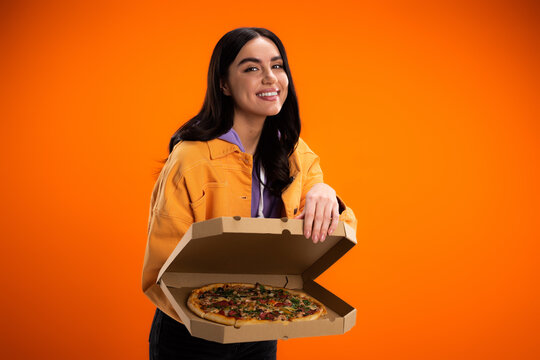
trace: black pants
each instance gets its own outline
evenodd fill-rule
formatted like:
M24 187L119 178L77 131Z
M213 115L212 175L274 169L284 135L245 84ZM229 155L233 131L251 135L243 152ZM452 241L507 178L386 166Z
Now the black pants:
M150 333L150 360L194 359L199 360L213 359L228 360L252 359L255 360L276 360L277 340L224 344L206 340L192 336L184 325L178 322L158 309L156 309Z

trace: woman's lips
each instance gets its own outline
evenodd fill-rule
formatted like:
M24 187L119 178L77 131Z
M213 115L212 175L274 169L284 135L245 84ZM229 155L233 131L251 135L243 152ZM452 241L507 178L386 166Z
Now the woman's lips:
M280 91L279 89L274 89L268 88L270 89L265 89L259 92L255 95L259 98L266 101L275 101L279 99ZM277 95L263 96L262 96L256 95L258 94L265 94L263 93L269 94L273 93L277 93Z
M257 96L257 98L258 98L265 101L275 101L279 99L279 93L278 95L270 96Z

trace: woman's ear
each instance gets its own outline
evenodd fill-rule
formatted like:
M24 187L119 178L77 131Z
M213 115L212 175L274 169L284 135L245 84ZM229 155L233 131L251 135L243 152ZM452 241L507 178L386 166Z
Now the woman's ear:
M231 93L228 84L222 80L220 80L220 87L222 92L227 96L231 96Z

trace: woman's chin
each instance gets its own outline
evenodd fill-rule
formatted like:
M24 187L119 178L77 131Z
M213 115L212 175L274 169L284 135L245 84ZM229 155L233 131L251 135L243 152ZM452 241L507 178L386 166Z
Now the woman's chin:
M276 107L268 110L266 113L267 116L271 116L276 115L280 112L282 107L280 106L281 107Z

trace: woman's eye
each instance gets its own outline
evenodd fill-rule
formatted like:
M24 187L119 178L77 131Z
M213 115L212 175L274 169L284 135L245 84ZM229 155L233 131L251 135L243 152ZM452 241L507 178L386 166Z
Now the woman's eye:
M253 66L251 67L246 68L245 72L249 72L253 70L252 69L258 70L258 68ZM272 66L277 67L280 69L283 69L283 65L279 64L276 64Z

